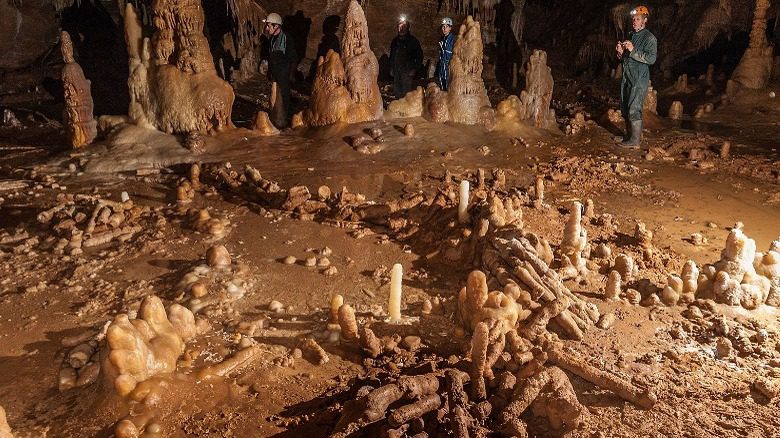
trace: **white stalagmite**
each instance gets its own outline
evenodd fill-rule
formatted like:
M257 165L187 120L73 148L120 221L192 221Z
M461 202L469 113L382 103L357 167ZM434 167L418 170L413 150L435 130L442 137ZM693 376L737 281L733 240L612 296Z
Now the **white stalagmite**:
M398 323L401 319L401 309L402 287L403 270L402 265L397 263L393 267L391 273L390 293L389 298L388 311L391 323Z
M460 184L459 200L458 211L458 220L460 224L466 224L469 219L468 211L469 195L469 181L463 180Z

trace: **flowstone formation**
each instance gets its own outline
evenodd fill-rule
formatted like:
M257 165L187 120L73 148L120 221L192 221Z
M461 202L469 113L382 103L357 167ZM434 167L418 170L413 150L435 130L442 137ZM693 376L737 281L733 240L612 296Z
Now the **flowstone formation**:
M141 388L138 394L131 394L141 383L156 375L175 372L177 359L184 353L184 342L196 334L194 316L189 310L177 304L171 306L167 314L160 299L154 296L149 296L142 301L137 318L131 320L127 314L118 314L106 331L107 351L101 362L101 369L108 384L112 385L118 394L122 396L130 395L139 402L149 388Z
M726 246L721 254L721 259L713 264L705 264L700 270L693 261L686 262L680 275L670 274L666 286L661 293L661 301L668 305L688 303L698 299L711 299L719 303L751 309L755 309L764 304L771 306L780 306L780 239L773 242L766 253L757 252L755 241L747 237L738 226L731 230L726 241Z
M423 115L423 110L424 92L422 87L417 87L416 89L407 93L403 98L394 100L388 104L387 115L388 117L397 118L402 118L419 117Z
M430 85L426 91L425 102L426 118L439 123L452 122L472 125L481 124L492 129L495 122L495 112L491 106L482 77L483 63L483 45L480 27L480 23L469 16L461 26L453 51L453 56L450 63L450 83L448 91L441 91L436 85Z
M63 113L63 122L69 142L73 148L80 148L89 144L94 140L97 134L97 123L93 116L93 100L91 94L91 83L86 78L80 65L75 62L72 42L69 35L66 31L61 31L61 51L65 64L62 70L62 77L64 92L65 107Z
M769 43L766 38L767 16L767 10L770 5L769 0L756 0L752 29L750 35L750 43L727 85L727 93L730 98L734 98L740 88L759 89L766 87L772 74L774 60L773 55L774 48Z
M547 64L547 53L541 50L534 50L528 62L526 78L526 86L519 96L512 95L500 102L497 108L498 117L499 121L518 121L525 122L530 121L536 128L555 129L556 125L555 113L550 107L554 83L550 67Z
M382 102L377 82L379 67L376 57L370 48L367 23L363 10L357 1L352 0L348 6L345 19L345 25L341 42L341 55L329 50L326 56L318 59L316 75L312 90L309 108L296 115L293 126L323 126L340 122L347 123L356 123L381 119L383 113Z
M130 94L129 118L131 123L144 127L154 128L169 133L209 132L232 126L230 121L234 96L233 88L217 75L207 41L203 33L205 17L199 0L160 0L153 3L152 10L155 33L151 40L142 37L142 25L131 3L127 4L124 18L125 34L129 57L129 76L128 83Z

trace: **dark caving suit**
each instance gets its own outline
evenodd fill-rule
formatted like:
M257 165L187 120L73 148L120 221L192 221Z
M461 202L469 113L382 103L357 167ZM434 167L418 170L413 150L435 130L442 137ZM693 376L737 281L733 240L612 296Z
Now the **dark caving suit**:
M436 81L441 90L445 91L448 89L449 75L449 64L453 54L455 36L453 32L451 32L446 36L442 36L439 41L439 57L436 72Z
M284 120L273 120L274 124L279 127L285 127L292 115L291 94L291 89L290 78L292 73L291 70L298 60L294 40L286 33L282 30L279 34L270 37L269 58L269 72L273 81L277 83L277 90L282 100L283 111L274 118L280 119L284 116Z
M390 54L390 61L394 82L394 93L397 99L403 98L412 88L414 77L421 66L423 61L423 54L421 46L417 38L408 33L404 35L398 35L392 40Z
M634 48L631 52L625 50L622 57L623 73L621 84L621 112L626 122L627 134L626 138L627 144L638 145L641 136L643 104L650 80L649 67L656 62L657 52L657 38L646 28L637 32L633 31L629 35Z

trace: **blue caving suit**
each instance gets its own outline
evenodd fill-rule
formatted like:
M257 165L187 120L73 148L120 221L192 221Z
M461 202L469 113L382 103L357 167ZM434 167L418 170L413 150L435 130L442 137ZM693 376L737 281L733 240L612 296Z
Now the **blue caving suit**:
M657 41L655 36L646 28L637 32L633 31L629 35L634 48L630 53L626 49L622 56L623 72L621 83L621 112L628 125L632 121L642 120L642 114L643 104L650 80L649 66L653 65L656 61L657 53Z
M436 72L436 81L441 90L445 91L448 89L449 75L449 64L453 54L453 52L455 37L454 32L451 31L447 36L442 36L439 41L439 57Z

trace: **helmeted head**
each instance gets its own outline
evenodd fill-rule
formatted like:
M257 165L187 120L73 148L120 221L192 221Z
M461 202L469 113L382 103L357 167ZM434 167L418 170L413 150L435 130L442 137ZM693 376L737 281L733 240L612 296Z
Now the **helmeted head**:
M270 13L265 20L263 20L264 24L265 24L264 28L264 32L268 35L274 35L278 33L281 28L282 24L282 17L277 13Z
M404 35L408 33L409 33L410 27L410 23L406 15L402 15L399 17L398 24L398 34L400 35Z
M446 17L442 19L441 26L441 31L444 36L448 36L451 31L453 25L453 21L450 17Z
M645 28L648 18L650 14L649 10L645 5L640 5L629 11L632 18L632 26L635 31L639 31Z

